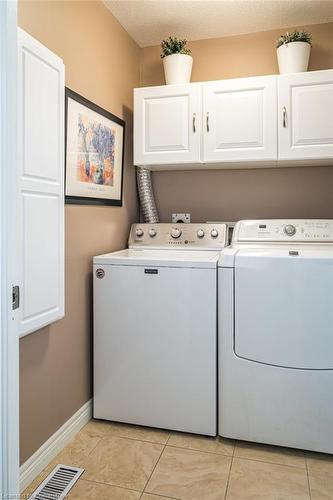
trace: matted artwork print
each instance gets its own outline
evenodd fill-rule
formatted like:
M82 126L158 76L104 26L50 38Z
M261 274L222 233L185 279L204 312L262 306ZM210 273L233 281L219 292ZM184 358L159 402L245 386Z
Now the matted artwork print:
M123 164L125 123L124 121L72 91L66 88L66 164L65 197L66 203L83 204L122 205Z

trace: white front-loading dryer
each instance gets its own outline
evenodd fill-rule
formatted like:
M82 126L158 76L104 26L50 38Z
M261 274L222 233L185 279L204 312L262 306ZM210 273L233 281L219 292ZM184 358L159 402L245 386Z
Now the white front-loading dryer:
M225 224L143 224L132 226L128 249L94 258L94 417L109 420L209 435L217 435L217 263L220 251L227 243L227 229Z
M304 220L290 221L270 220L266 221L242 221L236 225L231 246L223 251L219 263L219 428L219 434L226 437L333 453L333 221Z

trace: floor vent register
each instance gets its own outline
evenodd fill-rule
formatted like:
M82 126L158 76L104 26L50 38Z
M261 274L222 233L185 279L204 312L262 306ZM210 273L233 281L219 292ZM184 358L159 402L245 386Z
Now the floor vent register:
M29 500L59 500L64 498L68 493L85 470L84 469L66 465L58 464L48 476L33 493L29 498Z

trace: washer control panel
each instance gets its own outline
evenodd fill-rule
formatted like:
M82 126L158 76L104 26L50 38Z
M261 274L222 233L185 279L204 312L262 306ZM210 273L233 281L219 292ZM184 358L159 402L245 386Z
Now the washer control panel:
M333 242L333 220L327 220L309 219L307 220L263 220L241 221L236 224L233 236L233 242L257 242L255 241L285 242L292 241L313 243L314 242Z
M228 234L227 225L223 223L206 223L198 224L194 223L186 224L175 224L161 223L153 224L144 223L140 224L133 224L131 228L129 239L129 248L138 247L180 248L211 249L219 249L225 247L228 243L227 238Z

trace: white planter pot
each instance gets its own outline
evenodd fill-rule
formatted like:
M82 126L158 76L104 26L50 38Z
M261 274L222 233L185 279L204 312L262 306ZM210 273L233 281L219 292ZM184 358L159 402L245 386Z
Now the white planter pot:
M279 69L280 74L302 72L307 71L309 60L311 48L311 44L304 42L290 42L290 43L282 45L277 49L277 54Z
M163 58L163 62L166 84L168 85L173 84L190 83L191 75L193 59L190 55L182 54L173 54Z

